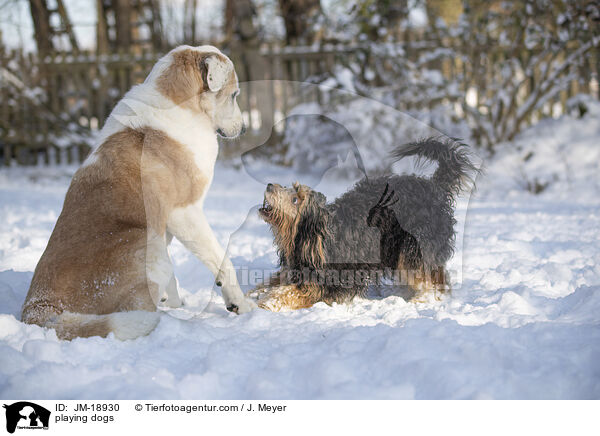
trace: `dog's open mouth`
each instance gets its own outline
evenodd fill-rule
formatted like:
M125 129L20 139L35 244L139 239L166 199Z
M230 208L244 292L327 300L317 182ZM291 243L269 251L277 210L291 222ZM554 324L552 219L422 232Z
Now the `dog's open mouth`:
M263 204L261 208L259 208L259 212L262 217L268 220L271 216L273 209L272 205L270 204L265 195L263 202Z

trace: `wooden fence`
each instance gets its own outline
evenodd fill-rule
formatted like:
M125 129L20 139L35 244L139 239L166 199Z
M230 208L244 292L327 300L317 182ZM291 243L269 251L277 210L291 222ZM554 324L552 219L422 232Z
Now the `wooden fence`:
M61 163L74 163L83 160L89 151L94 132L101 128L104 121L116 103L130 87L143 81L161 53L149 52L99 55L89 52L82 52L76 56L54 55L41 59L16 51L6 52L0 51L0 159L4 165L18 164L27 165ZM284 118L291 108L301 102L321 100L324 96L317 86L303 86L301 82L309 77L332 71L335 66L355 59L361 48L357 46L331 46L316 49L312 47L294 47L283 49L265 46L259 50L242 50L229 53L234 61L241 85L240 106L251 129L243 138L228 145L230 153L236 153L251 144L259 144L270 137L272 126ZM590 77L582 86L578 78L570 88L547 104L559 103L564 107L567 97L578 92L589 92ZM464 66L459 60L448 59L436 67L447 77L456 76ZM424 47L422 42L405 47L406 56L416 56ZM590 71L596 71L597 58L592 64ZM492 62L488 62L490 69L495 67ZM467 90L469 84L465 83L463 90Z

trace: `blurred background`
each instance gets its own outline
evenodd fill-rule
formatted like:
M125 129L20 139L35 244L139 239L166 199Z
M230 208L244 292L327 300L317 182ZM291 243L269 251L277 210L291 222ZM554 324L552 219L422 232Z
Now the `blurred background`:
M351 124L357 121L363 128L375 142L390 146L407 136L408 123L398 123L380 108L391 107L448 136L459 137L491 154L514 138L523 130L545 118L556 118L566 113L584 117L589 102L598 99L600 5L595 1L539 0L515 1L447 0L0 0L0 164L5 165L43 165L82 162L108 114L127 89L143 80L156 60L171 48L181 44L218 46L233 59L242 87L240 102L250 131L239 140L223 143L220 159L227 160L267 140L273 159L288 165L297 151L289 152L307 130L289 127L284 119L302 108ZM324 141L337 136L323 134Z

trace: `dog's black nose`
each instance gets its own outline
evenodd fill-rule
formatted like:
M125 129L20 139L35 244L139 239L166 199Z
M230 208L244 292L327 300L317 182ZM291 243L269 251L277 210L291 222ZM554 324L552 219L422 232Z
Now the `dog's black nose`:
M268 183L267 187L267 191L270 192L273 190L273 185L272 183Z

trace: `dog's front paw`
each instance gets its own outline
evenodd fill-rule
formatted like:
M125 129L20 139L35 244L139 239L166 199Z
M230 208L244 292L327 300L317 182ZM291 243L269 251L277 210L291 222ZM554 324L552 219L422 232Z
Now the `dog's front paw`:
M258 308L258 305L253 301L247 298L240 301L235 303L231 303L227 305L227 311L233 312L237 314L241 314L249 312Z

